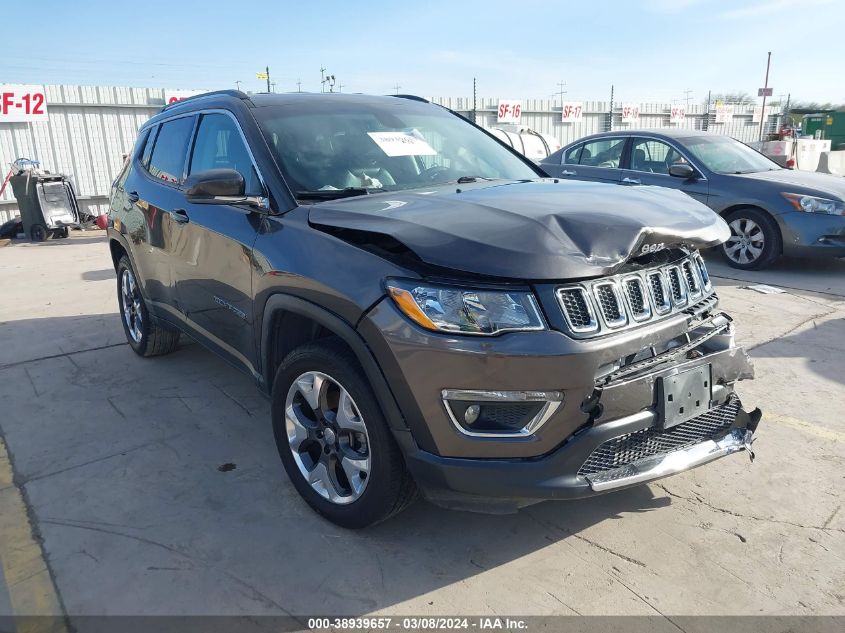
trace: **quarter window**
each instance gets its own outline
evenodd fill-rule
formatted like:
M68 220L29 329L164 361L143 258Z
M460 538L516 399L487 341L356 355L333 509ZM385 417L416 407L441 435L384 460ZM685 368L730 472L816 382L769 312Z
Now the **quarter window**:
M686 159L673 147L663 142L651 139L637 138L633 144L631 154L631 169L636 171L668 175L670 165L678 163L687 163Z
M195 117L188 116L165 122L161 126L152 153L149 166L149 173L154 177L173 184L181 184L183 180L183 175L188 146L193 129Z
M587 166L592 166L606 168L619 168L623 150L625 145L625 138L612 138L610 139L601 139L585 143L581 152L579 159L579 164Z
M241 173L245 183L245 194L250 195L263 195L262 188L251 158L236 124L229 116L222 114L208 114L202 116L194 146L189 173L192 174L213 169L232 169Z
M158 128L153 126L150 130L146 138L141 159L141 164L148 169L150 161L150 159Z

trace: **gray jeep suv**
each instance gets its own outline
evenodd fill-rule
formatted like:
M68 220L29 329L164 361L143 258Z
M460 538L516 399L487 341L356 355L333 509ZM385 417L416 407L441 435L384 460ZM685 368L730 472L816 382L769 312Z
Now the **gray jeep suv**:
M387 518L413 501L418 490L431 501L455 507L502 512L544 499L572 499L630 486L691 468L748 447L761 414L744 412L733 387L753 374L745 353L735 346L732 319L717 308L717 297L697 249L721 244L731 233L722 219L681 192L658 188L630 188L546 178L535 166L479 128L450 111L417 98L330 94L252 95L223 90L171 104L141 127L135 148L113 186L108 234L117 277L117 297L128 343L139 356L175 351L181 332L197 340L251 376L272 402L272 423L281 460L294 486L314 509L341 526L362 527Z

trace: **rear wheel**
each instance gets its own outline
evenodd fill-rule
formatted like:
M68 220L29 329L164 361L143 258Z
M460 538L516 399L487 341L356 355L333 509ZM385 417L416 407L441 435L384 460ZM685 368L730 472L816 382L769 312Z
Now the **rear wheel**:
M40 224L36 224L31 226L30 233L30 237L33 242L42 242L46 240L48 235L47 231L45 226Z
M127 340L134 351L141 356L152 356L166 354L176 349L180 335L178 331L167 329L156 323L152 320L147 309L128 256L124 255L119 261L117 273L117 290L121 319Z
M722 251L725 258L732 267L749 270L764 268L772 264L781 253L781 238L779 228L773 219L763 211L753 208L743 208L732 212L725 219L731 231L731 236L722 246Z
M387 426L385 419L364 375L352 353L338 339L326 339L297 348L287 356L279 368L274 382L272 411L275 440L285 470L299 493L312 508L331 521L345 528L362 528L384 520L404 509L416 497L416 488L405 467L400 451Z

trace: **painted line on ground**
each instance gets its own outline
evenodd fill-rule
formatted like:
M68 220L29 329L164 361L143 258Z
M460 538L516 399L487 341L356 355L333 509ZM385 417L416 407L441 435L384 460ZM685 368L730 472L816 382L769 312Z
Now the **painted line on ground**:
M48 568L41 545L34 536L23 495L14 482L12 465L4 441L0 437L0 570L9 598L18 633L67 633L62 605ZM53 616L35 618L26 616Z

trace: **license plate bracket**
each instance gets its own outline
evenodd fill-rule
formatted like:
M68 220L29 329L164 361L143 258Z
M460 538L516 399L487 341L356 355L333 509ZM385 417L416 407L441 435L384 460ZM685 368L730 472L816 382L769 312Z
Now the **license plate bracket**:
M710 407L712 393L711 364L706 364L683 371L676 374L658 379L658 394L657 398L658 412L660 423L664 429L668 429L691 419L706 412Z

